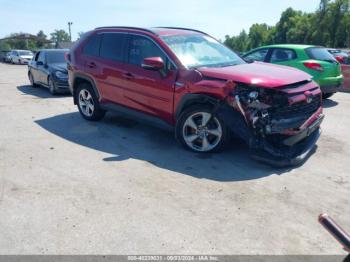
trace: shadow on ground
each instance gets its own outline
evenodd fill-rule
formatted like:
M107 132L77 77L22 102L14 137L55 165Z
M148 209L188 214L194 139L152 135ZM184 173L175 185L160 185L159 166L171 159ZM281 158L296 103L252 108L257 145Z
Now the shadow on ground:
M131 159L137 159L145 161L160 168L184 174L201 179L208 179L218 181L237 181L257 179L274 174L282 174L290 170L288 169L276 169L257 162L250 159L248 149L241 141L234 140L227 150L221 153L209 154L199 154L185 150L176 141L172 133L159 129L116 115L107 114L104 120L100 122L89 122L82 119L78 112L74 112L36 121L41 127L54 134L69 141L91 149L97 150L111 155L106 157L102 160L107 162L120 161Z
M54 98L67 97L71 95L69 94L62 94L52 95L47 88L40 86L34 87L30 85L24 85L20 86L17 86L17 89L21 92L26 95L30 95L35 96L39 98L45 98L43 99Z
M324 99L323 102L323 107L325 108L329 108L337 106L339 104L338 102L333 100L329 98L328 99Z

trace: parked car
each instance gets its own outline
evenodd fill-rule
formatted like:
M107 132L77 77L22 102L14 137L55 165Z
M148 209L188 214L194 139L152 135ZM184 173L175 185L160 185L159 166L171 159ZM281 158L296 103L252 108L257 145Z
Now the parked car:
M340 64L350 64L350 54L342 50L336 49L328 49L329 53L331 53L336 59Z
M12 50L10 53L10 62L13 64L28 64L31 59L33 58L33 54L31 51L27 50Z
M244 59L249 62L257 61L282 65L290 66L304 71L312 76L314 81L320 85L324 98L328 98L338 91L343 81L343 78L340 65L332 55L328 51L328 50L322 47L306 45L273 45L269 46L266 46L255 49L243 55Z
M9 63L11 62L11 52L7 52L4 59L4 62Z
M34 86L40 85L49 88L50 94L65 93L69 93L68 82L67 62L65 60L65 54L67 54L69 50L67 49L43 49L36 53L34 57L28 65L28 75L31 85Z
M80 113L85 120L96 121L102 119L108 110L114 110L159 125L168 127L175 131L176 138L187 148L196 152L210 152L219 150L228 144L229 138L233 134L244 140L252 150L253 158L280 166L299 164L309 156L320 134L319 127L323 119L320 88L309 75L297 69L261 63L247 63L232 51L205 33L195 30L179 28L159 28L147 29L127 27L102 27L86 33L67 55L70 89Z

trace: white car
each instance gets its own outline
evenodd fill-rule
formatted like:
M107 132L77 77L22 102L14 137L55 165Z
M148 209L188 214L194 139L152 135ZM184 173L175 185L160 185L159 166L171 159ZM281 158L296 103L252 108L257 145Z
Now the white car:
M10 62L13 64L28 64L31 59L33 58L33 54L31 51L27 50L12 50L10 54Z

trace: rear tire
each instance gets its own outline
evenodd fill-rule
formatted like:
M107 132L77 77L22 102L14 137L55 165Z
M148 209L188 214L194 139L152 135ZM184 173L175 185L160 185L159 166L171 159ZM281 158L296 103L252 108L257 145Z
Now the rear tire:
M92 87L87 83L83 83L78 86L78 87L75 93L75 101L77 101L77 105L80 113L84 119L91 121L98 121L102 119L105 115L106 111L102 109L100 105L97 97Z
M333 96L335 93L327 93L322 95L323 99L327 99Z
M30 82L31 86L33 87L37 87L38 86L35 82L34 78L31 72L29 72L28 75Z
M220 116L216 114L210 119L212 107L205 105L194 105L185 110L180 116L176 125L176 137L184 147L192 151L200 153L205 153L221 151L228 143L230 139L230 133L224 121Z

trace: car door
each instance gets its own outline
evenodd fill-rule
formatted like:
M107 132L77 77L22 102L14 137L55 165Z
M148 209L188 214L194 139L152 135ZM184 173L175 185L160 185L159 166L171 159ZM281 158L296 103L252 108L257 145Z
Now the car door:
M37 64L36 62L37 68L36 67L37 76L36 81L37 81L45 85L47 85L47 73L46 59L46 55L45 51L41 51L38 57Z
M263 49L254 50L250 52L249 53L244 55L243 58L248 62L254 62L256 61L261 62L267 62L270 53L270 49L268 48L261 48Z
M38 74L37 63L40 52L41 53L40 51L36 53L33 59L29 64L29 69L33 77L35 82L38 82L39 80Z
M164 50L152 39L142 35L130 34L128 49L128 62L125 68L126 70L126 77L128 81L124 87L124 94L125 104L129 107L145 112L169 122L171 121L173 112L173 105L174 87L176 76L176 66L170 59ZM152 57L161 57L165 64L164 69L160 71L155 71L144 69L142 66L144 59Z
M88 41L83 50L83 54L85 62L85 70L95 81L102 100L119 104L123 104L123 88L128 80L124 76L125 72L124 68L125 64L125 51L128 34L116 32L104 32L104 33L93 35Z
M273 48L269 57L268 62L275 64L276 64L295 67L297 56L296 52L292 49L284 48Z
M12 60L14 63L18 63L19 61L19 55L17 51L13 51Z

